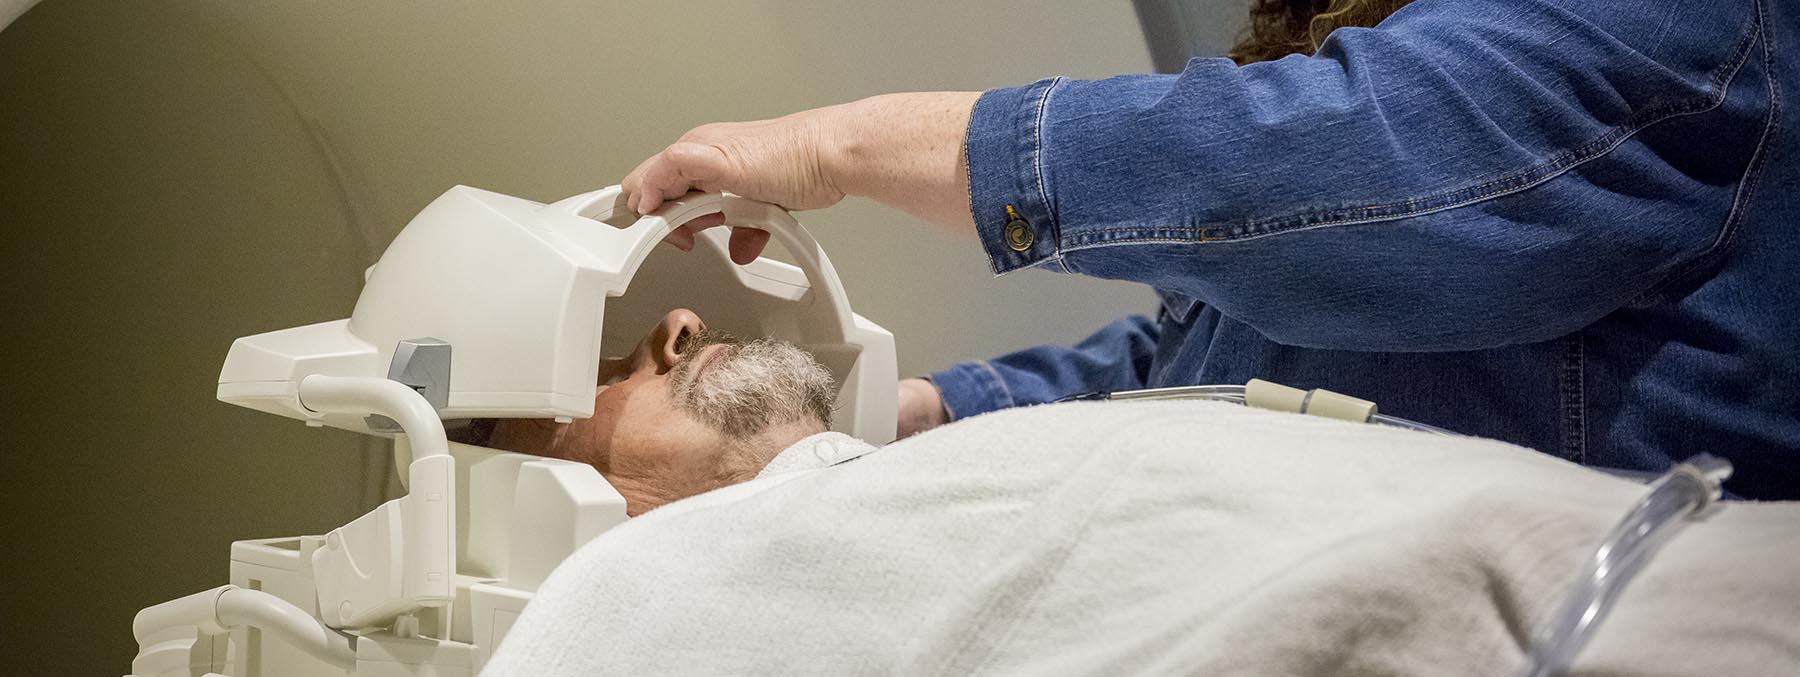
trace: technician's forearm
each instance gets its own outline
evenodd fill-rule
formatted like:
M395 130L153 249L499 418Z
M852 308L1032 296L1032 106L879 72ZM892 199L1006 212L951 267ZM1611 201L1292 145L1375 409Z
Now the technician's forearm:
M881 95L829 108L820 161L829 179L844 194L866 196L937 224L966 233L974 228L969 209L969 187L963 143L971 111L981 92L928 92Z

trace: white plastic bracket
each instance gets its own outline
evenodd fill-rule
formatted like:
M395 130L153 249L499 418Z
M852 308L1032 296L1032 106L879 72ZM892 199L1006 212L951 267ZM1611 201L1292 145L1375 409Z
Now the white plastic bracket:
M1303 390L1259 379L1253 379L1246 384L1245 401L1249 406L1294 413L1308 414L1359 423L1371 422L1377 412L1376 403L1323 389Z
M314 375L303 379L298 393L305 409L322 412L383 415L395 421L407 436L416 459L408 466L408 495L388 502L326 535L325 545L314 551L312 559L321 615L328 625L335 628L382 627L393 623L398 616L440 606L444 628L434 630L440 636L448 628L453 589L455 553L455 464L436 410L421 393L394 380L370 377L334 377Z
M280 598L265 592L225 585L166 602L140 611L133 620L133 633L140 646L139 658L133 664L133 671L149 674L168 674L166 663L172 659L189 664L183 667L211 670L220 666L213 663L214 640L239 627L257 628L341 670L354 669L355 653L352 638L327 628L303 610ZM192 628L193 635L173 639L172 630ZM183 670L180 674L191 674L191 670ZM187 660L179 661L185 653Z

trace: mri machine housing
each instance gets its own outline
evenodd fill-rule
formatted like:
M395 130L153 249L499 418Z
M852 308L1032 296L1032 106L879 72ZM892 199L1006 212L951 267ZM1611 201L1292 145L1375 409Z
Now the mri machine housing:
M592 415L595 376L601 354L622 354L671 307L691 307L714 329L790 340L811 352L840 383L833 428L879 444L895 436L896 370L892 335L851 311L833 267L815 241L783 209L730 195L689 195L642 219L623 208L615 186L547 205L459 185L437 198L407 225L371 269L351 318L244 337L234 343L219 377L220 400L322 426L393 438L407 494L326 535L238 541L231 548L230 584L143 610L133 624L140 649L133 675L475 675L546 575L580 545L626 519L624 499L589 465L446 442L441 422L486 417L575 419ZM730 263L723 228L701 233L692 254L657 246L665 234L696 217L722 212L729 224L766 229L795 264L763 258L743 267Z

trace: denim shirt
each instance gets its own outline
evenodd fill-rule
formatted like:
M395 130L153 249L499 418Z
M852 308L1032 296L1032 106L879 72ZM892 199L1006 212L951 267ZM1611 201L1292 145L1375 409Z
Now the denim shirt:
M1075 346L1033 349L934 373L953 419L1088 391L1268 380L1304 388L1325 388L1378 402L1381 411L1469 434L1505 440L1590 465L1658 472L1700 451L1727 457L1737 468L1727 490L1751 498L1800 499L1800 135L1781 107L1784 93L1800 92L1800 3L1772 0L1417 0L1372 29L1339 29L1313 54L1240 67L1221 59L1193 59L1183 73L1081 81L1060 78L985 93L975 107L965 146L977 232L997 274L1030 267L1150 284L1163 299L1157 319L1124 318Z

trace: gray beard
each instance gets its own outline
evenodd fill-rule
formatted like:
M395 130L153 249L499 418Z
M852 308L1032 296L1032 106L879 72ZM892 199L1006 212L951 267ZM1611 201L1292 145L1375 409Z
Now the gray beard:
M721 344L730 346L710 361L697 380L691 376L699 360L683 359L670 370L674 401L701 421L729 437L740 439L758 434L772 425L816 419L828 428L836 389L831 375L806 352L790 342L771 339L759 339L745 343L723 333L704 331L689 336L680 347L682 355L695 356L708 346Z

